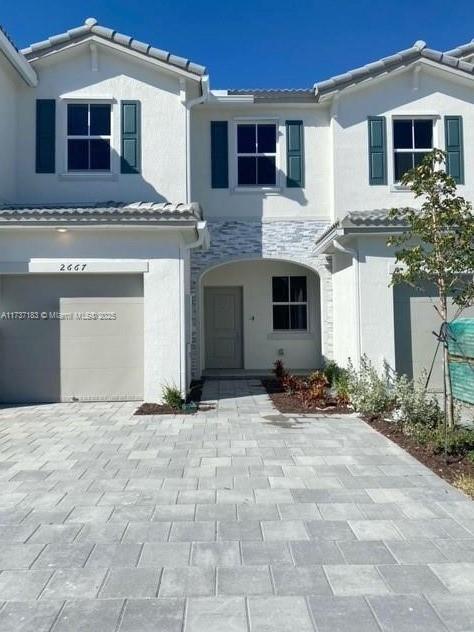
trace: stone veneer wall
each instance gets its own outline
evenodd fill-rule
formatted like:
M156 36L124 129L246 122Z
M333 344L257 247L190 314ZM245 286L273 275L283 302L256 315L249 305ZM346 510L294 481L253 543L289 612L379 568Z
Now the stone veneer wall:
M208 224L210 235L210 247L207 251L201 250L193 250L191 256L191 292L193 300L192 349L192 377L199 377L200 371L199 361L200 351L200 302L199 281L205 271L217 265L245 259L262 258L285 260L310 266L320 276L320 289L322 305L321 321L322 355L331 359L333 351L333 321L332 280L326 257L316 257L312 254L317 235L327 228L329 222L322 220L300 221L246 221L210 220Z

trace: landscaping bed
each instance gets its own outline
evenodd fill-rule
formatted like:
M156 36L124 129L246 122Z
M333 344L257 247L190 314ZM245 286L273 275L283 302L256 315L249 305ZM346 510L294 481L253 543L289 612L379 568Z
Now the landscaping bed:
M201 380L191 381L190 389L185 401L182 401L179 393L175 389L171 388L165 389L165 403L161 403L145 402L135 411L134 415L187 415L194 414L199 411L212 410L212 406L200 404L202 395L203 381Z
M445 456L443 452L439 453L430 443L424 444L419 442L416 437L406 435L397 425L378 416L369 416L363 415L362 419L375 429L397 444L443 479L460 488L467 493L474 497L474 484L468 480L474 481L474 463L469 460L467 454L454 454Z
M286 391L277 379L262 379L262 383L274 405L280 413L301 415L306 414L346 414L352 412L351 408L347 406L340 406L335 398L327 397L323 401L303 403L302 399L298 394Z

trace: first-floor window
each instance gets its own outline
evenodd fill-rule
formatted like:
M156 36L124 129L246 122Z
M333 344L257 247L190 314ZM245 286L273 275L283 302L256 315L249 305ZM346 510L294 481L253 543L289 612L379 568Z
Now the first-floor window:
M68 171L109 171L111 164L111 104L92 104L79 103L67 105L67 165Z
M276 181L277 125L273 123L243 123L237 125L237 180L238 186L276 186Z
M433 147L433 121L430 119L394 119L393 124L394 169L394 176L395 182L399 182L405 173L419 165L427 153L431 151Z
M307 330L307 280L305 276L273 276L272 281L273 325L273 330Z

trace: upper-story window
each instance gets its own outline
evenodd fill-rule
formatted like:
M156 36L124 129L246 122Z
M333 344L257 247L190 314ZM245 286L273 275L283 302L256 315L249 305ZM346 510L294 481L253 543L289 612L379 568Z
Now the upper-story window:
M111 105L101 103L91 104L79 103L71 104L67 105L67 163L68 171L110 171L111 163Z
M273 325L273 330L307 330L307 285L305 276L274 276L272 280Z
M417 119L394 119L393 124L394 175L395 182L399 182L404 173L420 164L425 155L433 149L433 123L432 119Z
M238 123L237 128L237 186L258 186L263 187L276 185L277 128L276 123Z

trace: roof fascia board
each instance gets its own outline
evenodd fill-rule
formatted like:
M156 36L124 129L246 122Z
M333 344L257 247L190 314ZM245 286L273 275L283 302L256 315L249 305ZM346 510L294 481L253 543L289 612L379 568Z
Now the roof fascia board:
M100 45L105 46L119 52L130 55L136 59L145 63L149 63L169 73L178 75L197 82L201 81L202 75L194 74L171 64L166 63L117 43L106 39L91 33L82 37L44 50L32 55L29 60L32 63L36 63L62 52L68 50L72 49L85 43L94 42Z
M6 58L9 62L20 75L25 82L31 87L35 87L38 83L38 79L35 71L30 64L21 53L19 53L1 30L0 31L0 49L4 54Z
M319 99L319 103L330 102L336 95L347 94L351 94L357 91L365 89L370 86L376 85L391 76L395 76L411 70L425 66L441 73L443 72L469 83L474 80L474 76L460 70L424 57L420 58L402 65L392 70L388 70L376 76L367 78L358 83L354 83L340 88L336 88L330 92L322 94Z

